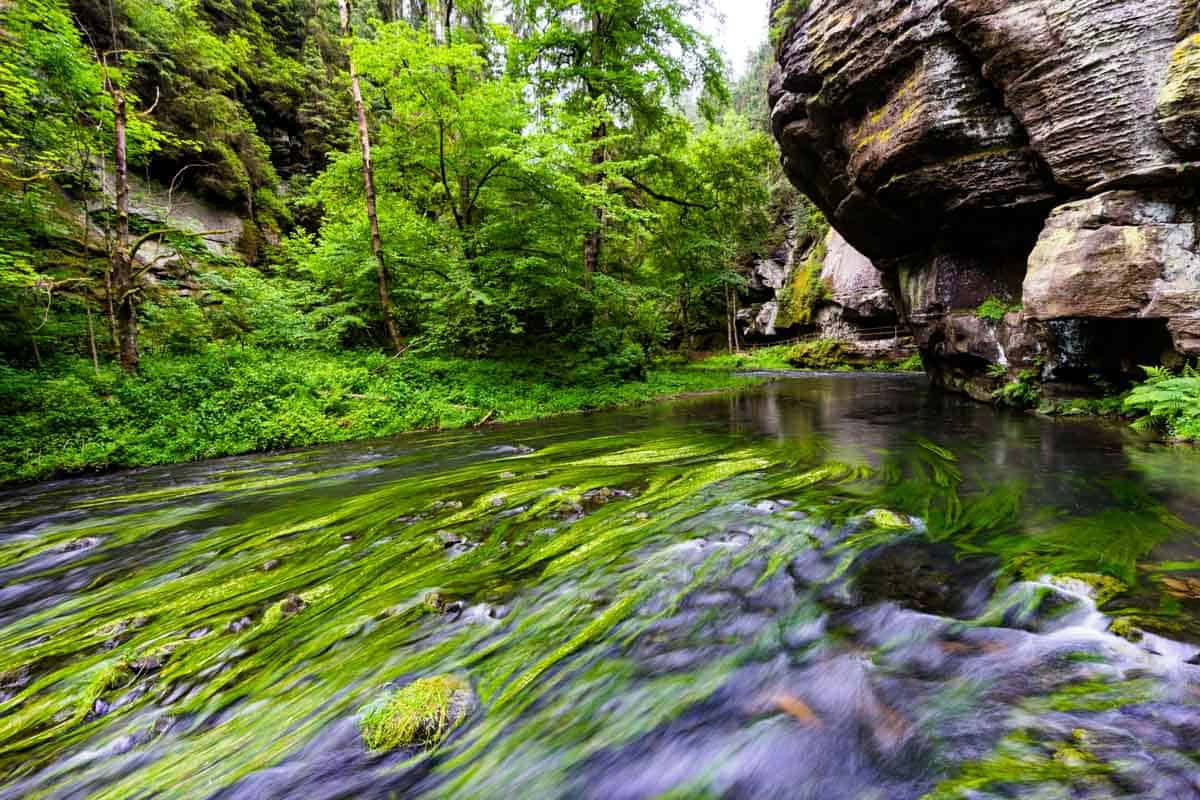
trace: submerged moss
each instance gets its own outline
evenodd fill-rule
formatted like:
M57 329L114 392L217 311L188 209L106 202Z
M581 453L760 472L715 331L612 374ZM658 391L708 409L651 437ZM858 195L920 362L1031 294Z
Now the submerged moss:
M1129 588L1126 583L1118 579L1107 575L1096 573L1084 573L1074 572L1056 576L1055 582L1064 581L1077 581L1089 587L1097 606L1103 606L1116 597L1125 593Z
M1137 642L1141 640L1143 636L1142 631L1136 627L1133 620L1127 617L1122 617L1113 620L1109 627L1110 632L1131 642Z
M907 517L894 511L886 509L873 509L868 515L871 522L878 528L889 530L907 530L913 527L911 520Z
M442 674L416 680L369 707L360 719L360 729L365 744L372 751L384 751L409 746L436 747L470 712L474 696L469 682L459 676Z

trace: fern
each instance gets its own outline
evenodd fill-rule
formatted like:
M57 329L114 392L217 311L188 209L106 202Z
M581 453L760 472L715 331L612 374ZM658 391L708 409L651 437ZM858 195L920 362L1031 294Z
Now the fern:
M1146 374L1146 381L1133 389L1125 401L1125 409L1144 415L1133 425L1139 430L1158 429L1180 439L1200 439L1200 369L1189 365L1178 375L1163 367L1142 367Z

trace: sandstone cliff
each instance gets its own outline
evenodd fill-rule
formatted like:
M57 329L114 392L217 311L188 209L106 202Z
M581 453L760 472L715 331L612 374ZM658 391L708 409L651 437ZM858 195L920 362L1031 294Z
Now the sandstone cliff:
M879 267L936 380L985 400L1008 376L1030 369L1061 391L1082 391L1099 376L1116 379L1133 375L1138 364L1156 363L1168 354L1200 355L1200 4L1193 0L909 0L774 0L773 18L782 31L770 87L772 122L788 176L819 206L843 237Z

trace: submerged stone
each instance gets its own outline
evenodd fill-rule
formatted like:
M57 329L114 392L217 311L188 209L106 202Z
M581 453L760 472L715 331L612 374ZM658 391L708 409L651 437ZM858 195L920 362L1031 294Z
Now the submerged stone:
M378 752L413 746L432 748L440 744L450 732L474 711L478 700L468 681L456 675L442 674L419 679L385 696L367 708L359 720L360 731L364 742L370 750Z

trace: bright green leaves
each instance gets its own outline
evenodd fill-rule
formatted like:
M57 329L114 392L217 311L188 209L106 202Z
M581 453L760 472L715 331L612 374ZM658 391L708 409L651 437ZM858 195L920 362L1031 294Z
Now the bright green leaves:
M1157 426L1166 430L1172 435L1184 439L1200 439L1200 368L1186 367L1180 375L1160 367L1145 368L1147 375L1146 382L1134 388L1125 401L1125 408L1147 415L1135 425L1142 428Z

